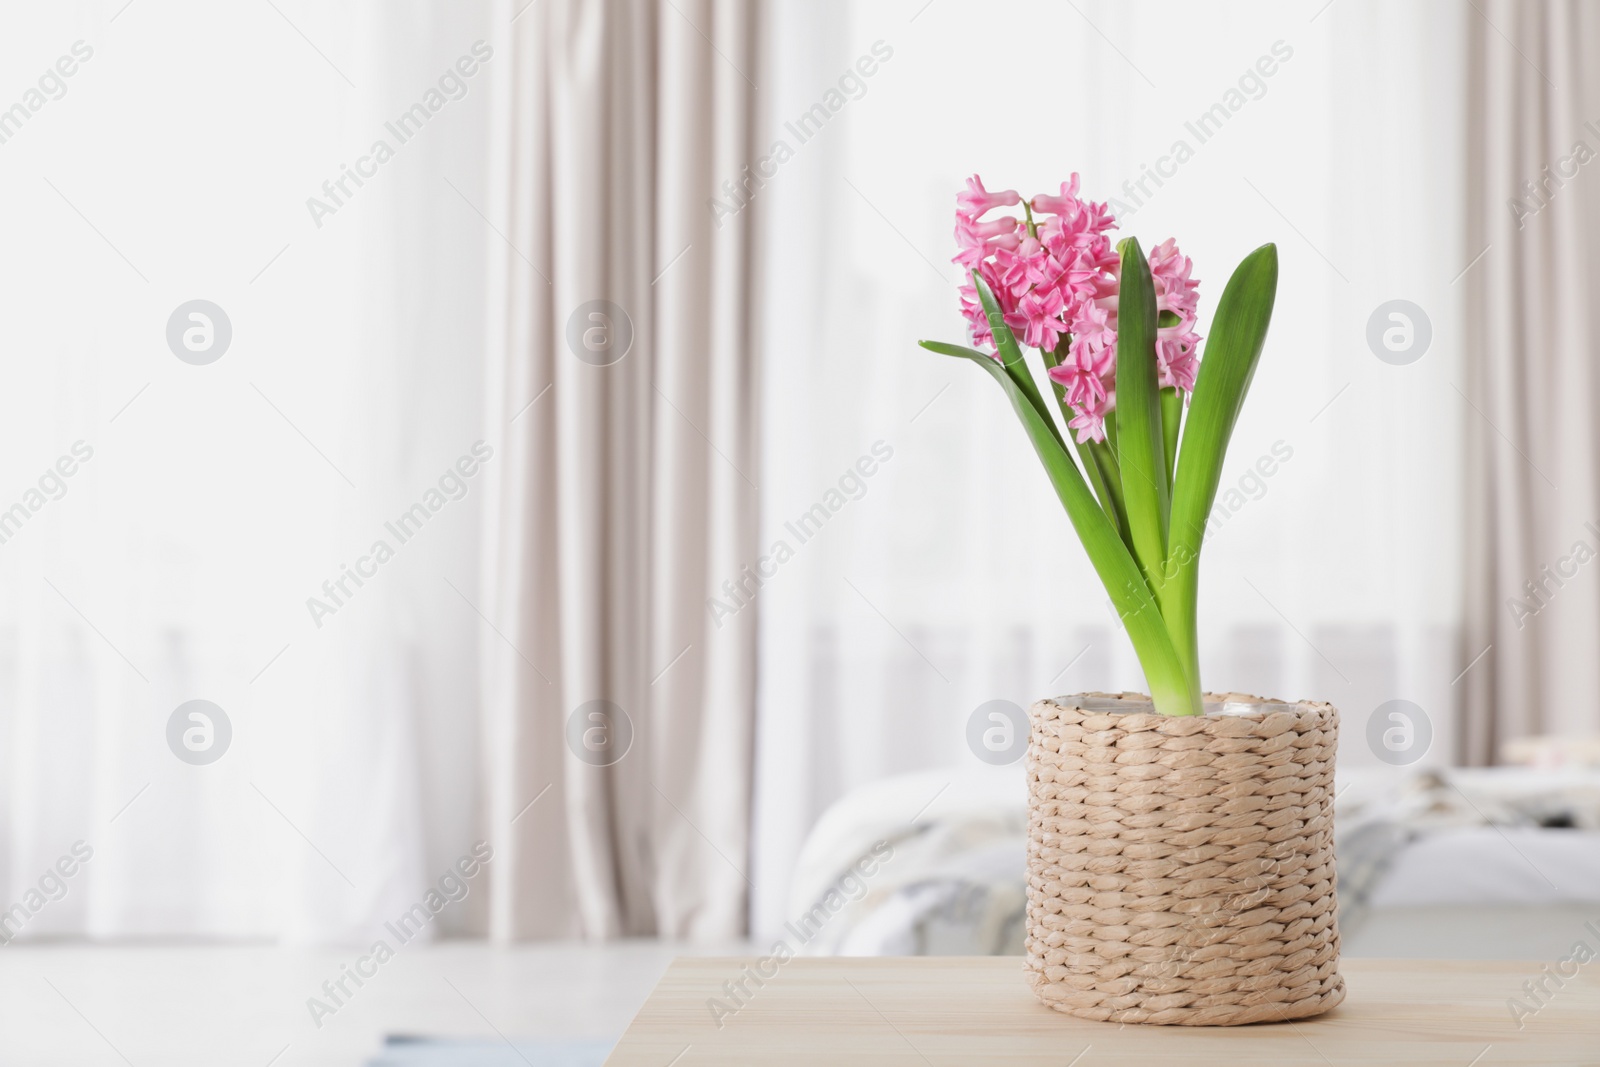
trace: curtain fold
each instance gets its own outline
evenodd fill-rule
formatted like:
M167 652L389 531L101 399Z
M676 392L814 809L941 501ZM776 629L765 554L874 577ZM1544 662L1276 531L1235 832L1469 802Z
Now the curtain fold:
M746 923L754 614L714 619L706 594L752 559L756 525L754 375L749 349L750 211L718 218L706 196L748 162L755 18L742 2L543 1L512 20L496 103L494 210L506 237L491 266L491 405L498 409L506 456L489 519L483 584L498 635L483 651L486 828L500 858L492 869L489 929L494 938L645 935L712 939L737 935Z
M1600 229L1600 187L1590 170L1600 142L1600 10L1571 0L1536 4L1486 1L1470 24L1469 245L1482 259L1468 274L1467 478L1466 627L1463 654L1466 718L1459 757L1473 765L1500 761L1507 741L1531 735L1592 735L1598 726L1593 694L1600 685L1600 591L1590 562L1599 551L1600 429L1593 415L1600 393L1594 355L1600 331L1592 296L1600 277L1594 249Z

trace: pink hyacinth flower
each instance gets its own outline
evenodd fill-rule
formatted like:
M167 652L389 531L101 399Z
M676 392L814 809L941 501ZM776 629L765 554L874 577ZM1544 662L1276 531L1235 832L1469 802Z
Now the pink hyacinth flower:
M1019 297L1036 287L1044 286L1060 272L1051 261L1050 257L1034 237L1024 236L1019 239L1015 250L996 250L995 265L998 269L1000 283L1013 295Z
M1065 332L1065 324L1061 318L1067 306L1059 290L1051 288L1031 290L1019 299L1016 313L1006 316L1006 324L1015 332L1019 331L1024 344L1041 349L1055 350L1061 334Z
M1179 251L1174 240L1169 238L1152 249L1148 258L1159 311L1170 312L1178 317L1179 323L1158 328L1157 351L1159 385L1163 387L1175 387L1187 393L1192 391L1198 368L1197 346L1200 338L1194 331L1198 302L1198 281L1191 278L1192 261Z
M1036 213L1056 215L1075 215L1081 203L1078 198L1079 175L1074 171L1070 183L1061 183L1059 196L1044 194L1034 196L1029 203Z
M1075 363L1086 371L1102 377L1114 376L1116 343L1117 336L1112 312L1104 308L1090 305L1072 323L1073 339L1070 352Z
M1103 441L1105 416L1115 408L1117 310L1120 291L1120 259L1109 233L1117 224L1107 205L1081 199L1077 173L1054 194L1038 194L1027 201L1035 216L1030 227L1010 215L979 221L994 208L1015 206L1023 201L1014 190L990 192L974 174L957 198L956 237L960 250L954 261L979 273L993 293L1002 319L1021 344L1053 351L1062 349L1062 365L1050 370L1050 378L1062 386L1072 416L1068 423L1080 441ZM1192 263L1170 238L1149 250L1148 257L1159 313L1172 324L1159 326L1155 343L1159 385L1191 392L1198 372L1197 283L1191 276ZM994 346L993 328L971 284L961 286L961 310L976 345Z
M1002 206L1015 206L1021 202L1021 198L1015 190L1005 190L991 193L985 189L980 176L975 174L967 179L967 189L957 195L958 210L974 220L992 208Z
M961 312L968 321L973 342L980 345L994 345L991 326L974 285L969 283L960 287ZM994 295L1003 317L1015 311L1015 304L1009 293L999 283L998 273L992 260L984 260L973 268L984 281ZM999 360L998 352L990 352L991 356Z
M967 285L960 288L961 313L968 322L972 341L979 345L993 345L993 339L985 313L977 296L975 286Z
M1063 387L1064 399L1074 414L1068 425L1075 431L1079 443L1105 440L1104 422L1105 416L1112 406L1113 393L1102 376L1083 366L1070 356L1066 362L1048 371L1048 376Z
M953 260L970 270L1000 250L1016 248L1021 240L1017 232L1018 220L1008 216L979 223L959 213L956 218L955 235L961 250Z
M1192 315L1198 304L1198 282L1190 277L1193 262L1178 250L1174 239L1170 238L1151 249L1147 257L1160 309L1172 311L1184 317Z

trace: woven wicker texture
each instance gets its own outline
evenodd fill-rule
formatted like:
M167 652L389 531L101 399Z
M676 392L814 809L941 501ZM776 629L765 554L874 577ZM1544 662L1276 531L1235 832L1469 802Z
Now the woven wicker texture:
M1081 697L1040 701L1030 710L1027 974L1036 996L1052 1008L1086 1019L1176 1025L1227 1025L1301 1018L1327 1011L1344 998L1335 910L1332 783L1339 713L1328 704L1302 703L1249 715L1163 716L1151 713L1101 713L1076 707ZM1229 693L1206 700L1260 700Z

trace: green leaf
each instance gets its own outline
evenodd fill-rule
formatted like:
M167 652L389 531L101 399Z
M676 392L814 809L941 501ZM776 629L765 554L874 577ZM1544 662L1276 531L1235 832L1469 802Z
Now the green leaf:
M942 342L922 340L918 342L919 346L938 354L968 358L982 358L994 361L994 357L987 353L969 347Z
M1175 466L1183 408L1183 400L1176 387L1169 386L1162 389L1160 401L1166 468L1169 485L1173 482L1175 475Z
M1120 481L1110 471L1100 455L1093 451L1090 443L1077 441L1071 430L1072 411L1065 398L1065 387L1050 378L1050 388L1062 417L1063 432L1073 444L1086 475L1104 511L1118 529L1119 535L1132 551L1120 497ZM1061 365L1060 353L1065 352L1070 344L1070 336L1063 334L1055 351L1040 349L1047 369Z
M1147 584L1114 525L1096 501L1077 466L1050 422L1000 363L983 352L937 342L922 341L921 346L936 353L967 359L977 364L1003 388L1021 422L1073 526L1124 625L1139 658L1158 711L1168 714L1199 714L1198 692L1192 692L1163 620Z
M1259 247L1243 260L1226 285L1207 341L1182 433L1172 510L1167 572L1170 600L1163 605L1174 639L1192 679L1198 679L1197 604L1199 557L1209 517L1221 479L1225 454L1264 345L1274 303L1278 271L1276 246L1270 243Z
M1002 311L989 285L977 271L973 270L970 274L1003 365L1007 374L1018 387L1050 428L1058 443L1065 444L1051 417L1029 369L1022 351L1009 327L1005 325Z
M1120 243L1121 272L1117 336L1116 399L1118 422L1117 460L1121 471L1123 499L1138 560L1160 599L1163 566L1167 557L1167 536L1170 505L1156 361L1157 313L1156 298L1149 267L1136 239L1129 238Z
M1110 499L1108 510L1130 554L1136 552L1127 520L1125 503L1122 494L1122 481L1114 450L1106 441L1091 441L1077 444L1077 448L1087 467L1092 465L1108 488Z

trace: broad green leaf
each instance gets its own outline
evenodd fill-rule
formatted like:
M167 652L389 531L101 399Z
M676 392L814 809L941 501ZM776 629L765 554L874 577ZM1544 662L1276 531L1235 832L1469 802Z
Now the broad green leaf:
M1264 345L1274 303L1278 270L1276 246L1270 243L1259 247L1243 260L1226 285L1209 334L1182 433L1172 509L1167 574L1173 596L1164 605L1178 650L1193 678L1198 678L1197 619L1198 563L1206 526L1220 482L1225 454Z
M1116 399L1118 422L1117 461L1121 471L1123 500L1138 560L1159 596L1163 565L1167 557L1167 534L1170 499L1166 469L1156 356L1157 318L1156 298L1148 264L1135 238L1127 238L1120 244L1121 268L1117 334Z
M1097 503L1079 469L1057 435L1054 427L999 362L982 352L926 341L919 343L928 350L973 361L1000 384L1020 420L1074 528L1123 623L1138 656L1158 710L1168 714L1197 714L1200 710L1197 691L1192 692L1152 594L1112 521Z
M1260 358L1274 305L1278 266L1275 244L1267 244L1251 253L1235 271L1224 289L1204 351L1183 431L1171 525L1173 541L1197 550L1221 480L1223 462L1229 441Z

